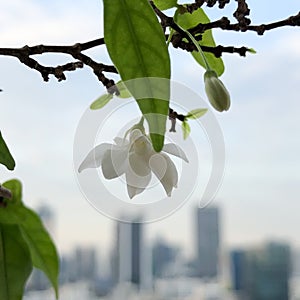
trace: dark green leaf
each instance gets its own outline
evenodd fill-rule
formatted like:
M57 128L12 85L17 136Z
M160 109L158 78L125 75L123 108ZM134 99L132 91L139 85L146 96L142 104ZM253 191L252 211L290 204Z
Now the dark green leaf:
M101 109L103 107L113 98L113 95L109 94L105 94L101 96L90 105L90 108L93 110Z
M14 212L14 211L17 206L11 203L10 200L7 200L6 205L2 206L0 206L0 224L6 224L15 225L20 223L20 220L19 220L17 215Z
M5 207L0 207L0 224L7 225L17 225L20 230L22 237L28 246L32 262L35 267L40 269L45 273L55 290L56 296L58 298L58 284L59 262L58 255L54 244L37 214L24 206L21 200L22 192L22 188L21 183L17 180L11 180L4 183L3 186L10 189L13 195L13 199L11 200L7 199Z
M153 0L154 3L156 7L160 9L160 10L164 10L169 9L175 7L177 7L177 0Z
M2 164L6 166L9 170L13 170L15 167L15 163L14 159L11 154L0 132L0 164Z
M206 113L208 109L205 109L201 108L203 109L198 108L200 109L195 109L190 111L190 112L187 113L186 118L193 119L197 119L201 117Z
M25 284L32 270L32 263L28 247L20 231L19 226L16 225L0 224L0 300L21 300L23 295Z
M187 138L189 135L191 131L190 127L187 121L183 121L182 124L183 138L186 139L187 139Z
M187 12L183 14L180 14L179 10L176 11L175 18L178 24L185 29L189 29L194 27L200 23L205 24L210 22L209 18L208 18L203 9L199 8L191 14ZM224 73L224 66L222 58L216 58L214 54L206 52L204 54L211 68L220 76ZM212 30L206 30L202 35L202 40L198 42L200 46L206 46L215 47L216 45L212 34ZM205 64L202 57L200 53L196 51L193 51L192 54L195 59L202 67L206 68Z
M159 98L155 97L156 93L156 87L149 78L170 78L170 60L164 34L156 16L152 8L147 0L104 0L104 36L106 45L110 56L120 75L122 80L130 92L136 100L149 125L150 136L155 150L160 151L164 144L164 136L166 128L166 122L169 109L169 102L170 84L169 80L163 80L160 84L161 90L163 97ZM144 78L143 82L139 83L134 82L128 83L128 81L139 78ZM143 96L139 94L143 90Z
M57 300L58 298L58 285L59 263L58 255L55 247L53 242L45 228L42 223L39 217L36 213L29 209L24 207L18 207L15 212L20 220L23 220L20 226L21 231L25 240L28 244L32 260L34 267L41 269L45 273L52 285L55 290Z

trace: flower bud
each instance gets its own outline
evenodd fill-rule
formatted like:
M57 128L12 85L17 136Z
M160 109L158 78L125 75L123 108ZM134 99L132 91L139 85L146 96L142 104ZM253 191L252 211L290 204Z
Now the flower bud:
M225 110L226 111L229 109L230 105L230 97L229 93L226 88L222 82L218 77L215 71L211 70L209 70L205 72L204 76L205 90L208 98L211 104L217 111L221 112Z

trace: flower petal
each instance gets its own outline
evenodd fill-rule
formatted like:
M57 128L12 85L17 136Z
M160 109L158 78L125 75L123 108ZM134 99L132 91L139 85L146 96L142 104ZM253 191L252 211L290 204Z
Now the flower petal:
M128 160L129 164L128 167L132 172L136 174L136 176L141 177L148 175L151 171L150 167L149 169L148 160L149 160L147 155L143 155L133 152L129 154L129 158Z
M119 137L115 137L114 140L115 144L118 146L123 147L128 145L129 144L127 140L123 138Z
M147 160L143 157L142 156L135 153L131 153L129 157L128 164L126 170L126 178L128 194L130 198L131 198L140 193L146 188L151 180L151 169L149 168Z
M112 144L107 143L103 143L103 144L98 145L90 151L86 157L80 165L78 169L78 171L79 173L85 169L92 168L96 168L100 166L101 164L102 159L105 152L112 147Z
M167 162L167 161L163 155L160 155L163 153L159 153L153 152L153 153L149 160L149 166L154 173L155 173L156 176L160 181L165 175L168 167Z
M175 156L176 156L182 159L188 163L189 162L187 157L183 150L177 145L173 143L168 143L170 144L165 144L162 150L163 151Z
M168 196L171 196L172 191L173 187L177 186L178 179L178 175L177 170L175 165L172 161L166 154L162 153L159 153L152 155L149 161L149 166L160 181L164 188ZM161 176L162 171L161 173L162 168L161 167L163 160L166 165L166 170L162 177Z
M125 173L126 166L126 162L128 158L128 152L126 148L122 148L118 149L115 147L112 149L110 149L105 152L103 157L101 166L102 168L102 172L105 178L108 179L112 179L120 176Z
M128 194L131 200L134 196L135 196L141 193L146 189L144 188L140 188L134 187L130 185L127 184L127 188Z

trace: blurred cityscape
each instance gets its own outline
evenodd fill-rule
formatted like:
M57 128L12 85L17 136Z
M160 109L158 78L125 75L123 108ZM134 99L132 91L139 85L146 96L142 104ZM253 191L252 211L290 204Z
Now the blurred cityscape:
M280 241L267 241L262 244L251 247L236 249L224 249L222 245L221 209L217 207L208 207L200 209L196 207L192 213L191 221L194 227L194 242L196 255L187 259L179 247L171 244L162 238L158 238L153 244L149 243L140 218L132 219L131 223L115 222L114 245L107 257L109 257L108 270L104 271L99 263L96 249L76 247L70 255L61 257L60 274L60 300L94 299L113 300L121 299L162 300L217 300L221 299L230 300L293 300L300 299L300 253L296 254L288 243ZM49 283L41 271L35 270L28 283L24 300L49 299L55 299ZM38 210L47 228L51 231L54 220L54 215L48 207L44 206Z

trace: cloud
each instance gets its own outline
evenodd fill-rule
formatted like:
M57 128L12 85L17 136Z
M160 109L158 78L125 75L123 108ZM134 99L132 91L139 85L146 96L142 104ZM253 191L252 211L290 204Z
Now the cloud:
M0 1L1 11L5 12L0 20L1 44L7 46L14 47L19 47L28 44L30 45L42 43L72 43L84 41L97 38L103 35L101 28L101 3L98 1L81 2L77 1L60 1L42 2L34 0L29 1L15 0L10 1Z

